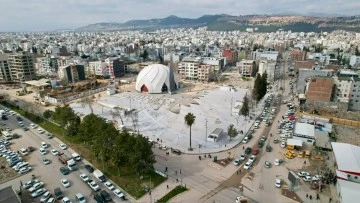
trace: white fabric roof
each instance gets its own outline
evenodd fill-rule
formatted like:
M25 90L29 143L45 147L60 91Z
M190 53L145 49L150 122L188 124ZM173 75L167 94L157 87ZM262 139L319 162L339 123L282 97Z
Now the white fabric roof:
M300 146L301 148L302 144L302 140L296 139L287 139L287 145Z
M332 146L335 156L338 168L338 170L351 172L356 173L360 173L360 147L353 145L345 143L331 142Z
M144 84L147 88L149 93L162 93L162 89L164 82L167 86L169 90L170 86L169 77L169 69L167 66L160 64L153 64L146 67L142 70L140 72L137 77L135 89L140 92L141 88Z
M313 125L305 123L301 123L297 122L295 126L295 130L294 133L297 134L305 135L311 137L315 137L315 127Z
M355 203L359 202L359 198L360 184L354 182L338 179L337 181L338 187L337 187L340 193L341 197L341 202L351 203Z

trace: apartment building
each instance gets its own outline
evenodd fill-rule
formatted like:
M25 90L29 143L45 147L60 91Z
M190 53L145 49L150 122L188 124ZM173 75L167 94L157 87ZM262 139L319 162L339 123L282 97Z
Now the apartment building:
M53 72L56 70L53 70L50 66L50 58L46 57L37 57L35 60L34 66L36 74L39 75L45 75Z
M349 102L349 110L356 111L360 111L360 78L352 78L353 82L351 86L350 94L351 92L351 94Z
M70 66L65 66L59 67L58 75L60 79L61 80L66 82L67 83L74 83L80 81L85 80L85 69L84 65L68 65Z
M249 77L251 76L254 69L256 65L255 61L253 60L243 60L239 62L237 62L237 68L239 71L239 72L242 76Z
M270 82L274 82L274 78L276 66L276 62L274 61L270 61L262 60L259 62L259 66L258 73L262 75L266 70L267 76L268 74L267 80L270 84Z
M277 61L277 60L279 56L279 52L277 51L267 51L257 50L252 52L251 53L251 59L254 60L262 60Z
M91 75L101 75L102 71L102 62L100 61L90 61L88 64L88 70Z
M36 79L36 77L34 65L34 59L32 55L27 52L21 52L23 53L18 53L10 54L9 57L10 70L11 74L11 79L14 81L25 81L32 80Z
M10 68L8 60L8 55L4 54L0 54L0 81L11 81L11 75Z
M305 51L297 50L293 50L290 55L291 56L291 60L300 61L304 61L306 60L307 52Z
M192 80L197 80L198 78L198 69L200 65L201 61L201 58L199 57L184 57L182 61L178 64L178 73L183 77L181 78Z
M358 111L360 110L360 79L357 73L350 71L343 70L339 72L338 76L333 77L334 79L336 88L335 89L335 95L336 101L346 103L348 103L348 108L349 110Z
M360 64L360 56L352 55L350 57L349 65L353 66L352 67L357 65Z
M226 59L226 64L230 64L230 65L235 63L237 61L238 55L238 51L229 49L224 49L223 52L223 57L227 58Z
M196 78L200 81L209 81L210 75L211 65L205 64L200 64L198 70L198 78Z

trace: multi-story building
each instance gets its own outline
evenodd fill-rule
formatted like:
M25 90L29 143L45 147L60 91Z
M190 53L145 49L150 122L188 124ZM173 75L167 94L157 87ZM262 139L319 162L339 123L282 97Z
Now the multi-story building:
M251 76L253 71L255 68L256 64L254 60L243 60L239 62L237 62L237 68L239 71L239 72L242 76L249 77Z
M227 58L226 59L226 64L230 64L230 65L236 62L238 57L238 51L229 49L225 49L223 52L223 57Z
M307 52L305 51L297 50L293 50L291 53L291 60L300 61L304 61L306 60Z
M274 82L274 77L275 73L276 63L275 61L270 61L262 60L259 62L259 66L258 73L262 75L266 70L267 76L267 80L270 84L270 82Z
M102 69L103 68L102 63L101 61L91 61L87 64L89 64L89 73L92 75L101 75Z
M351 67L358 65L356 64L360 64L360 56L353 55L351 56L350 57L349 65L353 66Z
M8 59L8 55L4 54L0 54L0 81L10 81L11 79L11 75Z
M31 55L27 52L21 52L23 53L18 53L10 54L9 57L10 70L11 74L11 79L14 81L25 81L32 80L36 79L36 77L34 65L34 60L32 55Z
M344 70L341 70L338 75L338 76L333 77L334 79L336 88L335 89L335 97L337 102L349 103L348 104L348 108L349 110L358 111L360 110L360 80L359 76L356 72Z
M198 78L196 78L200 81L209 81L210 77L210 75L211 65L205 64L201 64L198 69Z
M251 53L251 59L254 60L264 60L277 61L277 60L279 56L279 52L277 51L267 51L257 50L252 52Z
M200 56L196 58L192 57L184 57L182 61L178 64L178 72L184 79L197 80L198 78L198 70L201 60Z
M60 80L64 81L67 83L72 83L80 81L85 80L85 69L84 65L76 65L70 64L72 65L59 67L58 75L59 75Z
M34 64L35 68L35 71L37 75L45 75L53 72L56 70L53 70L50 66L50 58L46 57L37 57Z
M360 78L352 78L353 82L351 88L351 94L349 102L349 110L358 111L360 111Z

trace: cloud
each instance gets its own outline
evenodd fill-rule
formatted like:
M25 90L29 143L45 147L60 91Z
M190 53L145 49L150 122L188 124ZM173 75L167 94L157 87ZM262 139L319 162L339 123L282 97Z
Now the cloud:
M360 7L360 1L356 0L279 0L275 1L271 0L188 0L84 0L64 0L60 1L56 0L1 0L2 11L0 13L0 31L44 30L48 30L66 28L74 28L100 22L123 22L133 19L139 19L160 18L172 15L191 18L199 17L205 14L225 14L236 15L259 14L266 14L287 13L291 12L300 13L325 13L351 15L357 15Z

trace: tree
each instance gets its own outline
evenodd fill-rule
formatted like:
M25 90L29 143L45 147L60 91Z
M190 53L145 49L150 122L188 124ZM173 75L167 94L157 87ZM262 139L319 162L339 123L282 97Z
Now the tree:
M88 96L89 97L85 97L80 100L80 102L83 108L84 107L86 106L84 105L88 105L91 112L92 114L93 112L92 104L93 102L93 98L92 98Z
M237 130L234 126L235 125L231 124L228 126L228 135L230 139L231 142L231 138L233 138L237 136L238 135L238 131Z
M147 50L144 50L142 54L139 56L141 57L145 60L148 59L148 54Z
M242 114L245 118L245 120L247 115L248 117L249 113L249 100L246 94L245 97L243 99L243 104L240 110L241 116Z
M43 117L46 119L52 118L51 117L53 113L54 112L50 110L46 110L43 112Z
M185 123L190 129L190 146L189 150L191 151L192 149L192 145L191 132L191 128L195 121L196 116L194 114L190 113L189 112L186 116L185 114L184 121L185 119Z
M261 74L257 74L256 78L254 82L254 86L252 96L254 96L254 98L257 102L258 101L261 99L261 93L262 79L260 75Z
M264 97L266 95L268 82L267 81L268 75L266 71L265 70L261 77L261 84L260 93L261 97L260 99Z
M73 136L77 134L79 125L81 120L80 121L80 117L76 115L72 108L68 107L56 107L55 110L56 111L52 113L52 119L58 123L59 123L61 127L65 129L67 133L67 135L71 135Z
M359 51L358 46L356 46L355 53L356 56L360 56L360 52Z

